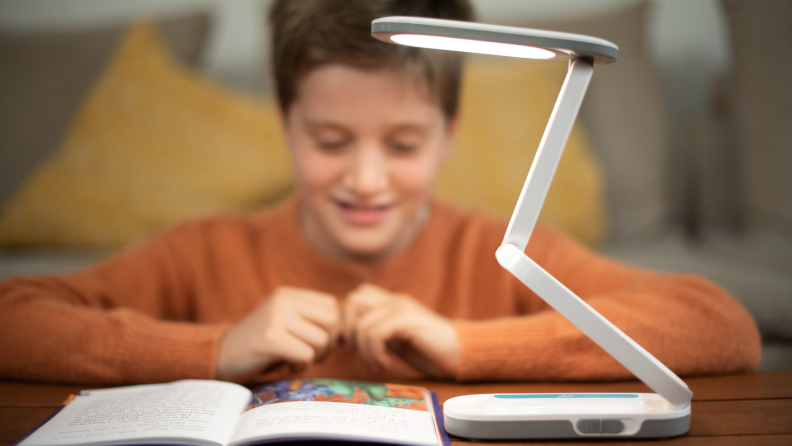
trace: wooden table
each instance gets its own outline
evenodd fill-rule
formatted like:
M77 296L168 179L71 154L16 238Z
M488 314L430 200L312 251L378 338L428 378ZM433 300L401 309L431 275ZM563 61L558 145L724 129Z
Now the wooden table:
M672 445L792 445L792 372L770 372L738 375L689 378L685 380L693 391L692 416L691 428L688 434L662 443ZM0 381L0 446L9 446L38 424L60 405L69 394L98 386L62 386ZM417 383L436 390L441 402L458 395L477 393L523 392L569 393L574 392L645 392L650 391L640 382L586 383L520 383L456 384L432 382ZM646 441L597 442L597 444L619 445L646 444ZM549 442L553 445L574 444L580 446L581 442ZM454 438L452 443L459 445L467 442ZM514 443L496 442L500 446L506 446ZM476 441L476 445L488 444Z

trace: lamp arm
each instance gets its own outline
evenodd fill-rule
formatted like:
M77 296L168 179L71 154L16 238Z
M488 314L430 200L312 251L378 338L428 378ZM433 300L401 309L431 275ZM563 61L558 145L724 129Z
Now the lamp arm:
M510 221L502 244L495 254L500 264L618 361L642 381L677 407L684 407L690 403L692 393L684 382L663 364L526 255L524 251L532 233L592 75L593 67L590 62L578 59L570 61L568 72Z
M567 74L535 156L504 237L503 244L511 244L523 251L528 243L567 141L584 97L593 72L593 65L584 59L570 60Z
M684 407L690 403L692 393L681 379L657 359L531 259L515 246L504 244L496 251L496 257L501 266L512 274L630 371L638 378L677 407Z

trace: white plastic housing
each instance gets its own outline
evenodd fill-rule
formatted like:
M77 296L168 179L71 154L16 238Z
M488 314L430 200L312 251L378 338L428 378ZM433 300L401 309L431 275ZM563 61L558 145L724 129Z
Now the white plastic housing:
M487 422L491 426L498 423L523 422L539 424L556 421L569 421L576 436L586 437L619 436L633 436L638 434L646 420L663 420L670 421L684 419L690 415L690 405L682 408L676 407L660 396L652 393L618 394L578 394L485 394L461 396L450 399L444 403L444 416L454 425L479 422ZM619 420L624 425L620 432L588 432L581 430L580 422L593 419ZM448 431L453 434L453 427Z

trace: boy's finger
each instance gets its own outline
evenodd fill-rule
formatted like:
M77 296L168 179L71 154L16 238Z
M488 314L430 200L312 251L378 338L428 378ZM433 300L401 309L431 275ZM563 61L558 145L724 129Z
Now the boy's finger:
M315 360L315 350L308 344L302 340L288 333L288 335L283 337L279 342L278 351L279 359L289 364L294 372L300 372L308 368Z
M368 284L362 284L348 294L345 305L349 304L366 307L375 307L383 304L394 298L395 298L394 294L386 290L376 286Z
M369 307L354 301L347 301L342 308L342 320L344 341L347 348L350 349L356 344L355 338L356 328L361 317L363 317L369 309Z
M371 352L373 356L373 360L385 371L389 370L393 362L393 353L389 347L390 341L399 340L403 337L404 326L410 321L404 315L400 314L383 320L369 331L367 335L368 341L371 345Z
M297 305L296 309L298 314L302 317L324 328L329 332L336 331L341 321L341 317L340 310L337 304L327 307L319 307L303 302Z
M392 303L396 297L391 293L381 288L370 284L364 283L351 292L348 296L342 307L343 327L343 335L346 346L350 349L357 343L355 331L361 318L373 309Z
M296 299L304 303L309 305L323 308L329 310L338 307L338 302L336 297L330 294L325 293L313 290L298 288L288 288L288 293Z
M329 349L331 340L331 334L323 328L310 321L299 317L295 317L288 322L287 327L290 334L307 344L315 351L314 360L318 361L324 358Z
M398 323L394 323L395 318L391 307L382 307L373 310L365 315L360 321L356 329L357 345L361 355L366 362L373 368L378 368L382 370L388 370L392 363L387 347L387 342L398 327Z

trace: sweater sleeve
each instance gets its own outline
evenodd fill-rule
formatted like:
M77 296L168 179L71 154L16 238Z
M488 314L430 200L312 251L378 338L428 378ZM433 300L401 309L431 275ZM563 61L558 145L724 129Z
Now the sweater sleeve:
M168 381L187 378L214 378L218 341L227 329L227 324L198 324L191 321L192 291L180 268L178 245L184 247L192 233L188 228L182 226L139 247L117 255L79 273L67 276L10 279L0 284L0 376L14 379L93 383L139 383Z
M760 336L755 323L746 310L725 291L701 277L685 275L665 275L627 266L593 253L564 235L545 228L536 232L527 250L528 255L610 321L676 373L682 375L749 371L756 367L761 356ZM529 301L520 307L532 309L530 314L483 321L456 321L461 345L461 358L458 380L592 380L633 378L631 373L562 316L519 283L515 289Z

